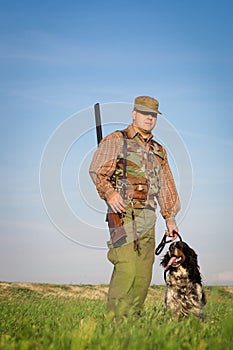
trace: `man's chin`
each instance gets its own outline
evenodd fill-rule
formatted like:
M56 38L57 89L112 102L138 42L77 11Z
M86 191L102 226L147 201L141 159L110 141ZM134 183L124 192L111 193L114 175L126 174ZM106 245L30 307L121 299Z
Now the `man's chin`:
M142 132L146 134L150 134L151 132L151 128L150 130L141 128L139 128Z

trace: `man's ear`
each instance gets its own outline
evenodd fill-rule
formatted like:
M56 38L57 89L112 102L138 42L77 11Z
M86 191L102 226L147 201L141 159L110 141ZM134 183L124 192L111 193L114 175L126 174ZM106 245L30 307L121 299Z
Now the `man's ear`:
M136 113L137 113L134 109L132 112L132 118L134 121L136 117Z

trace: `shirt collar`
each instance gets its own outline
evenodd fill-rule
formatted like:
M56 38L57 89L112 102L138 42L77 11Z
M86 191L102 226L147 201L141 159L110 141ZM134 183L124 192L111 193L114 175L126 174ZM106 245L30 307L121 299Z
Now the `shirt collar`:
M161 148L162 146L158 144L158 142L153 139L153 134L151 133L147 141L148 142L150 142L150 147L152 147L152 150L154 154L158 156L162 159L164 159L164 153ZM133 125L134 124L130 124L125 130L127 133L127 137L132 139L136 137L137 136L143 139L142 135L138 132L135 129Z
M136 130L133 125L134 124L130 124L127 129L127 133L129 138L135 138L133 137L138 136L142 139L144 139L142 135L141 136L140 132L136 131ZM148 139L147 137L147 142L151 140L153 138L153 134L151 133L150 132Z

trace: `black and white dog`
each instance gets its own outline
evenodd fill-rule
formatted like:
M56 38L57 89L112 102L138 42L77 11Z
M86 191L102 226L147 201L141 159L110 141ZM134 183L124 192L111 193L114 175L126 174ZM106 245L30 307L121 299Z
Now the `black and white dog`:
M197 259L197 255L193 249L189 247L187 243L180 241L171 244L168 251L162 259L161 264L164 268L165 272L165 278L167 286L165 300L165 306L174 311L175 316L187 316L191 313L200 318L204 319L203 307L206 303L205 294L202 287L202 281Z

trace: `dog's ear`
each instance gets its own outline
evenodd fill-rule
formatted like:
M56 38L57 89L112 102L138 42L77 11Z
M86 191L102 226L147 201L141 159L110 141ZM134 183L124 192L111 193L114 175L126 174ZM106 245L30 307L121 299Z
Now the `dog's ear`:
M189 277L193 282L201 284L201 277L198 262L197 255L193 249L189 247L188 250L185 255L186 255L186 266L188 271Z
M187 252L185 252L186 257L190 264L196 265L198 264L197 261L197 255L193 249L187 245Z
M170 259L170 254L169 256L168 251L163 257L161 260L160 265L163 265L161 266L166 267Z

